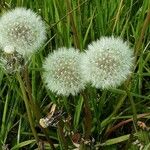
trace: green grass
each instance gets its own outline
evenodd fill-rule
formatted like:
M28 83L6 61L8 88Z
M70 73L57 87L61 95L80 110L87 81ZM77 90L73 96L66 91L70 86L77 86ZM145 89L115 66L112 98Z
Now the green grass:
M26 7L32 9L40 15L45 21L47 25L47 32L48 40L44 47L36 54L32 58L24 72L25 75L21 74L15 75L10 75L1 70L0 75L0 148L5 149L7 147L11 150L16 150L25 149L29 150L38 149L53 149L64 150L76 148L72 142L73 137L80 135L79 141L80 149L84 149L117 150L121 149L130 150L139 150L138 144L133 144L137 140L146 150L150 150L150 137L149 133L150 119L150 38L150 0L42 0L0 0L0 10L1 14L8 10L17 6ZM68 47L73 46L83 51L89 43L103 36L109 36L111 35L120 36L129 42L135 53L136 60L134 70L131 77L122 85L116 89L102 90L97 90L89 86L84 92L74 97L71 96L67 98L59 97L47 90L41 78L42 72L42 62L48 53L60 47L64 46ZM66 112L63 119L68 119L68 123L61 120L55 128L50 126L44 130L39 126L39 119L47 115L50 110L49 106L51 102L56 103L58 108L62 108ZM141 121L148 126L144 129L138 126L137 121ZM94 139L94 142L87 146L81 138L85 140ZM65 137L63 132L64 128L68 132L75 134Z

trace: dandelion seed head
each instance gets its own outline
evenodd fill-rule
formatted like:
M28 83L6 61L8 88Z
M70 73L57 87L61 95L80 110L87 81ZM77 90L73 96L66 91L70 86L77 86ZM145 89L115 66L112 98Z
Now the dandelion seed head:
M43 67L45 71L43 75L43 77L47 86L51 91L55 92L59 95L63 95L67 96L70 94L75 95L81 90L84 88L84 84L83 80L81 76L81 71L80 64L81 56L78 51L73 48L69 48L69 49L62 47L64 48L60 48L56 51L55 51L47 57L43 65Z
M7 46L11 45L18 53L24 56L28 56L35 52L38 48L42 45L46 38L46 35L45 26L40 16L39 16L31 10L23 8L16 8L12 10L5 13L5 15L4 13L0 19L0 42L3 49Z
M131 69L133 65L133 52L130 48L128 44L121 39L120 38L116 38L112 36L113 37L103 37L99 40L95 41L88 46L88 49L84 56L82 63L82 67L83 73L82 73L84 77L87 82L91 82L94 87L98 88L107 89L107 88L119 86L121 83L125 81L131 72Z

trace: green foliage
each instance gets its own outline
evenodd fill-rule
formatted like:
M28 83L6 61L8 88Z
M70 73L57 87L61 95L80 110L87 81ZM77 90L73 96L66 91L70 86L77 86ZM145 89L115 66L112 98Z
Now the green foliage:
M82 144L80 149L91 149L118 150L123 148L127 150L135 150L139 149L139 144L132 144L137 140L143 146L144 150L150 149L150 137L149 133L150 120L149 122L150 114L149 110L150 98L150 23L150 0L144 0L77 0L0 0L0 11L1 15L8 10L19 6L29 8L41 15L47 26L47 33L48 39L45 45L40 49L38 53L33 56L23 74L19 75L20 83L15 74L11 75L1 70L0 73L0 147L5 150L7 146L10 150L29 149L35 149L44 147L46 149L54 149L52 145L57 149L71 149L75 148L72 141ZM63 46L68 47L73 46L78 48L82 51L86 48L89 43L103 36L108 36L110 35L120 36L128 41L135 52L135 64L132 75L124 84L116 89L110 89L106 91L94 89L89 85L85 91L79 95L74 97L70 96L67 98L59 97L47 90L41 78L42 72L42 63L44 59L49 53L58 48ZM46 116L50 110L51 102L56 103L58 109L62 108L65 113L61 120L56 127L49 126L47 129L42 129L39 125L39 119ZM85 148L81 138L85 140L93 138L95 141ZM26 98L29 102L29 114L27 111L24 102ZM146 124L146 127L140 126L137 123L139 120ZM88 131L90 128L89 122L91 122L91 133ZM92 115L92 119L90 113L88 108L90 108ZM69 132L68 136L63 136ZM52 142L54 144L48 144ZM30 115L30 120L28 119Z

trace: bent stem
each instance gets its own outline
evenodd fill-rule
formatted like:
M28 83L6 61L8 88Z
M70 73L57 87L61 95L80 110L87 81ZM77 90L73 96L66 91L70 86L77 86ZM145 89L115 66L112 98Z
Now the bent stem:
M119 128L126 125L127 124L133 121L133 118L129 118L131 119L124 120L120 122L114 126L108 129L105 134L106 134L107 138L109 136ZM142 118L143 118L150 115L150 113L143 113L145 114L141 114L137 115L137 119Z
M29 103L26 93L25 87L21 77L18 71L17 73L17 78L19 82L21 90L23 97L23 98L27 112L28 117L31 129L36 141L37 145L38 145L39 140L36 130L35 130L33 121L30 109L29 104Z

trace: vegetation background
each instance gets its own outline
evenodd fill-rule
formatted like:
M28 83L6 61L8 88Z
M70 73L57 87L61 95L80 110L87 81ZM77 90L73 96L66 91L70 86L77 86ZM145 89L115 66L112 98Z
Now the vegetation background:
M0 0L0 16L7 10L17 7L24 7L29 8L41 15L47 26L48 39L45 45L40 49L38 53L34 55L26 67L20 78L2 71L0 71L0 149L7 150L16 150L25 149L29 150L38 149L43 150L56 149L61 150L78 148L88 150L88 149L113 150L150 150L150 133L149 135L150 117L150 0L42 0ZM109 35L119 36L129 42L135 53L135 66L131 77L121 86L115 89L103 90L97 90L89 86L84 93L74 97L70 96L67 98L57 96L46 89L44 84L41 79L42 69L42 62L49 52L63 46L69 47L73 46L84 51L89 43L103 36L111 36ZM59 122L56 127L50 126L46 129L42 129L39 124L39 119L47 115L50 110L51 103L56 103L58 110L62 108L65 113L62 118L58 118ZM27 114L24 102L25 98L28 102L29 109ZM71 135L63 136L67 133ZM66 122L62 121L66 118Z

